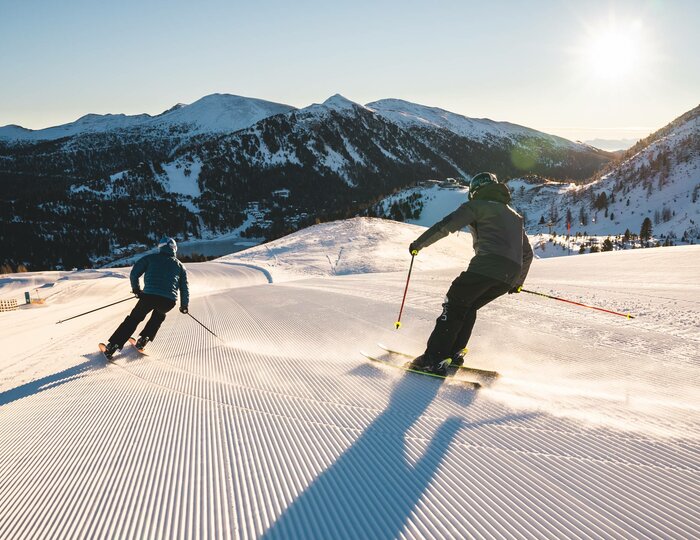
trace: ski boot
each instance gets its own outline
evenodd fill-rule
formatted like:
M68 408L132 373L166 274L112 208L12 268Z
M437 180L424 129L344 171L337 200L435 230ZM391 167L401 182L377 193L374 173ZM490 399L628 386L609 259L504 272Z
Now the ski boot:
M467 347L457 351L451 355L451 365L455 367L460 367L464 364L464 360L468 351Z
M136 341L135 346L138 350L143 351L150 340L150 338L146 336L140 336L138 340Z
M442 360L436 360L426 353L417 357L411 362L406 365L407 368L412 370L425 372L426 373L431 373L442 376L447 376L447 369L451 363L451 358L446 358Z
M108 342L103 353L105 357L109 360L111 360L112 356L119 350L119 346L116 344L109 342Z

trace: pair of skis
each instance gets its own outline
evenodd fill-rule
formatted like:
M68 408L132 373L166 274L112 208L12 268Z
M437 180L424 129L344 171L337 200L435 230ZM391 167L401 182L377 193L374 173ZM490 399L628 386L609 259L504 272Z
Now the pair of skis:
M128 340L129 342L141 355L148 356L148 353L143 349L137 347L137 340L131 336ZM106 349L106 344L103 343L99 343L98 346L100 350L104 356ZM110 362L114 361L114 357L108 358L105 354L105 358Z
M499 372L466 366L449 366L447 375L443 375L416 370L409 367L410 362L405 360L413 360L414 356L390 348L380 343L376 344L386 352L379 356L374 356L364 352L360 351L362 355L371 361L390 367L408 372L445 380L449 380L473 389L478 389L483 385L493 381L499 376ZM467 380L460 377L463 373L472 375L482 381ZM398 364L395 361L396 357L404 361Z

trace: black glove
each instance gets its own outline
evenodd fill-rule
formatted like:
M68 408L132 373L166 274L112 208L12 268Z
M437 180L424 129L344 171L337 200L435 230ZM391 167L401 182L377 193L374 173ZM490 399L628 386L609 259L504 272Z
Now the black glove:
M143 295L143 291L139 289L133 289L132 292L137 298L141 299Z
M521 292L522 288L522 286L518 286L511 288L508 292L508 294L519 293Z
M183 314L188 314L188 306L180 306L179 311Z
M417 242L413 241L409 246L409 251L411 254L412 255L417 255L419 251L419 248Z

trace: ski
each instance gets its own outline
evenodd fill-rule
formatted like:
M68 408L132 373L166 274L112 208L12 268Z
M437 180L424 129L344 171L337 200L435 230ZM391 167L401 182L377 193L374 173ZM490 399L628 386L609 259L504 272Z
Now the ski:
M500 376L498 372L491 370L487 370L464 365L458 366L451 365L451 368L461 371L468 372L488 378L496 378ZM376 343L380 348L389 353L413 360L415 357L406 353L392 349L380 343Z
M113 355L111 358L107 357L105 353L106 349L106 344L101 342L98 345L98 347L101 352L105 358L107 362L111 362L115 361Z
M137 341L135 338L131 337L128 340L129 342L141 355L148 356L148 353L143 349L137 347Z
M397 365L367 353L360 351L363 356L369 360L389 367L412 373L449 381L469 388L476 389L480 388L481 384L478 382L461 379L454 376L454 374L442 375L412 369L403 365Z

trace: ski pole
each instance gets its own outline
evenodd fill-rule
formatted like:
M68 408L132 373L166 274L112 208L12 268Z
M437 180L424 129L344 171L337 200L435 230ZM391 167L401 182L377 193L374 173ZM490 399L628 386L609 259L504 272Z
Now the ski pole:
M223 340L206 326L197 319L190 313L188 312L187 314L210 333L223 342Z
M411 275L413 265L415 257L418 253L418 250L413 250L411 253L412 256L405 288L398 318L395 324L396 329L399 329L401 325L401 318L407 293L409 283Z
M76 318L80 317L87 314L121 303L138 297L132 295L132 297L126 298L122 300L106 305L80 314L66 319L57 321L56 325L57 324Z
M591 306L581 303L557 297L537 292L524 289L519 289L523 292L540 296L576 305L583 307L600 311L616 315L625 317L629 319L634 319L635 317L628 313L628 314L621 313L605 309L598 307Z

